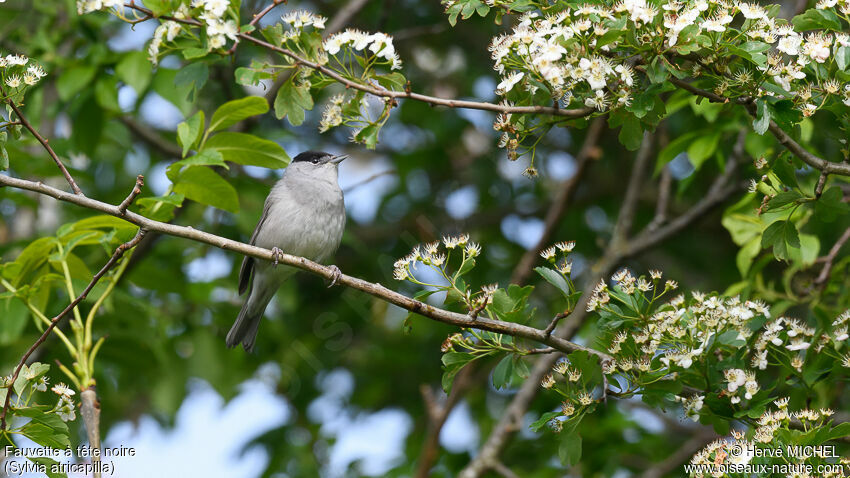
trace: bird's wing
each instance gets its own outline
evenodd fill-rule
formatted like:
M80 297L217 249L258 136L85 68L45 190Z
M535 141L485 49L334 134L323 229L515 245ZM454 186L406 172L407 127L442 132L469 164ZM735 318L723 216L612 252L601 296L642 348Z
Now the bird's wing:
M255 258L248 256L244 256L239 273L239 280L238 291L241 296L248 288L254 267ZM268 200L264 206L262 215L250 239L250 244L255 245L257 237L269 214L270 204Z

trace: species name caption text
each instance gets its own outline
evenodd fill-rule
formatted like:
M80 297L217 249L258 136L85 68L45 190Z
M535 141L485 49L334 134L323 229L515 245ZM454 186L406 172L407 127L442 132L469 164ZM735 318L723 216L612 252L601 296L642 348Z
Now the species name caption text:
M5 446L3 450L6 459L3 464L2 472L9 476L16 476L34 473L47 474L62 473L66 474L73 473L89 476L96 472L106 475L115 475L115 464L107 460L91 462L93 458L136 457L136 448L122 446L118 447L93 448L87 445L82 445L75 448L68 447L64 449L44 447L23 447ZM74 457L88 459L89 462L64 462L59 460L66 460Z

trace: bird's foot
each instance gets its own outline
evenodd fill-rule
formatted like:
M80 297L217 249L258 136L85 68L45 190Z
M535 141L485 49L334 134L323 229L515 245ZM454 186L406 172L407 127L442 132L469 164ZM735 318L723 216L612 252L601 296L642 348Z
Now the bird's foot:
M279 262L283 255L284 254L282 250L277 247L273 247L271 250L272 256L274 260L274 266L278 266Z
M329 288L333 287L337 282L341 276L342 274L341 270L335 265L330 265L329 268L331 269L332 273L331 281L327 288Z

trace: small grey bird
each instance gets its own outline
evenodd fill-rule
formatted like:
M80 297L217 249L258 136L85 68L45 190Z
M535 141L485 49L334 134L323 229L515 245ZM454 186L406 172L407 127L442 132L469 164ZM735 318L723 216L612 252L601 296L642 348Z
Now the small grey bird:
M276 256L284 252L322 263L332 257L339 245L343 234L346 218L343 195L338 183L338 164L348 156L337 156L323 152L308 151L298 154L285 170L283 176L274 186L265 202L263 212L250 240L251 244L271 250ZM239 275L239 295L251 288L233 326L226 337L227 347L233 347L240 343L248 353L253 349L259 325L268 304L283 282L296 272L295 268L259 260L246 256L243 260ZM335 270L334 284L340 273L336 266L332 266Z

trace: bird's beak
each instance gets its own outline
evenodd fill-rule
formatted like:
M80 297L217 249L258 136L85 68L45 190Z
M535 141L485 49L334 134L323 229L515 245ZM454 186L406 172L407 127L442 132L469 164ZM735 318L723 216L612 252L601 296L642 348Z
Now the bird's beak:
M338 164L347 158L348 158L348 155L335 155L329 162L334 164Z

